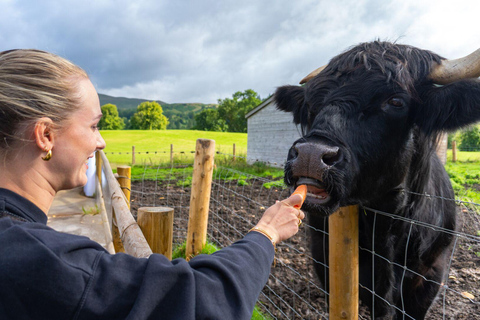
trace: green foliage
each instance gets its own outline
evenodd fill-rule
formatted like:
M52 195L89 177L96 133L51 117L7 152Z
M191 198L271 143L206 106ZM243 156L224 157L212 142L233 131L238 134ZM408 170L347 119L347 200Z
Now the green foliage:
M194 129L198 130L211 131L224 132L228 131L228 126L225 120L219 117L219 113L217 109L206 109L201 112L195 116L195 124Z
M278 181L274 181L266 183L263 184L263 187L267 189L273 188L284 189L288 187L285 185L283 180L276 180Z
M187 112L181 112L178 110L173 109L171 110L165 110L164 108L164 115L168 118L169 122L167 129L187 129L192 128L194 127L195 119L195 114L193 111Z
M460 133L461 142L459 146L459 150L461 151L465 151L480 150L480 125L475 125L477 126L472 126L469 128Z
M447 141L448 143L448 149L452 149L452 141L456 141L457 145L458 146L461 141L461 136L460 138L461 131L456 131L451 133L450 134L449 132Z
M194 116L195 122L194 129L207 131L230 132L247 132L247 121L244 116L262 102L258 94L254 90L248 89L243 92L238 91L232 95L232 98L219 99L218 102L219 103L218 108L210 108L202 110L202 111Z
M100 130L119 130L124 129L125 125L124 119L120 118L118 112L117 108L115 105L111 104L106 104L101 107L101 110L103 115L101 119L98 124Z
M132 129L149 130L165 130L169 122L167 118L163 114L163 110L161 106L156 102L143 102L137 107L137 111L130 120L130 125Z
M256 307L254 308L251 320L268 320L272 319L272 318L261 313L258 306L254 306Z
M205 109L212 108L216 108L216 104L188 103L174 103L170 104L162 101L157 100L156 102L162 106L163 114L168 118L169 122L167 129L178 129L185 130L192 129L194 125L194 116ZM124 122L128 125L129 120L137 110L138 105L149 100L145 99L141 99L118 97L114 97L102 94L99 94L100 104L103 105L108 103L116 105L120 117L124 118ZM131 129L127 125L126 129Z
M230 132L247 132L247 122L245 115L252 110L262 102L258 94L254 90L248 89L243 92L239 91L233 94L232 98L227 98L218 100L219 105L218 108L218 118L225 122L224 128L225 128Z
M172 252L172 259L182 258L185 259L186 249L186 241L183 242L183 243L175 247ZM216 245L207 241L207 242L200 252L199 254L211 254L219 250L220 250Z
M92 207L88 208L82 207L83 214L81 215L96 215L100 213L99 209L97 205L94 206L96 207Z
M239 180L238 180L237 184L240 186L248 186L249 184L245 179L241 179Z

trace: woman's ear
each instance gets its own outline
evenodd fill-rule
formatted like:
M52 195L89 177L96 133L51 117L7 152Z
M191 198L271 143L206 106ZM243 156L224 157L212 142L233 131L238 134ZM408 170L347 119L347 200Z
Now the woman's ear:
M53 148L54 133L53 132L53 122L49 117L44 117L37 120L35 124L33 133L35 141L38 147L42 150L47 152Z

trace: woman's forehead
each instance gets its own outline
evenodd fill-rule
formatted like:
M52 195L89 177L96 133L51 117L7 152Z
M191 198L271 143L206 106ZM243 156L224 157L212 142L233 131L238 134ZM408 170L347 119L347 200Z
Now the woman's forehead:
M77 111L82 113L86 116L89 116L93 118L101 117L101 111L99 99L98 95L93 85L90 80L86 78L82 78L77 84L78 103L79 103Z

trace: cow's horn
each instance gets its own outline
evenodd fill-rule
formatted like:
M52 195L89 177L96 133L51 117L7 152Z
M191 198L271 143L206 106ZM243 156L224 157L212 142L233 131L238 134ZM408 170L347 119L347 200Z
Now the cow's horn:
M317 75L324 69L325 69L327 65L323 65L325 66L320 67L313 71L305 77L300 81L300 84L303 84L307 82Z
M435 83L444 85L450 83L463 79L468 78L476 78L480 76L480 48L472 53L462 58L457 59L453 60L442 60L441 64L437 64L432 70L429 76L431 80Z

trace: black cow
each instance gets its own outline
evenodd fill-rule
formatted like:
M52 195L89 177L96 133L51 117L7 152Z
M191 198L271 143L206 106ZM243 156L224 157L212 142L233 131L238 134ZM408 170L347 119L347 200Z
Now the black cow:
M376 41L358 45L332 59L327 66L318 69L306 78L306 86L285 86L278 88L275 94L275 102L280 110L293 113L294 123L301 125L303 137L295 142L289 152L285 170L285 183L292 187L302 184L308 184L308 195L303 207L308 214L309 224L315 228L328 231L327 217L341 206L359 204L360 278L360 298L370 309L376 319L402 319L406 312L405 319L423 319L438 291L447 271L453 237L451 233L438 230L456 230L456 207L453 201L454 195L449 179L435 151L437 139L442 132L454 130L480 120L480 81L476 79L480 74L480 49L468 57L452 61L446 60L434 53L409 46ZM313 258L322 263L328 262L328 239L322 232L311 232L311 245ZM328 271L316 262L315 267L320 280L328 291ZM373 214L372 209L419 221L414 224L380 214ZM437 230L420 226L423 223L438 226ZM427 198L424 194L440 196Z

